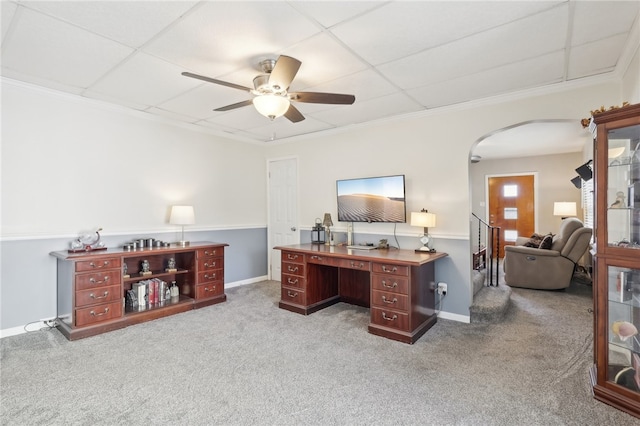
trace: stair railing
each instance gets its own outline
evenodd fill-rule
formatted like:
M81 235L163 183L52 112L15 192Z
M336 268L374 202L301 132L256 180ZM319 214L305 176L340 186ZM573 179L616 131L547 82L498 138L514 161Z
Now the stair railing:
M487 268L486 259L489 258L488 269L488 286L498 286L499 269L499 257L501 241L501 228L490 225L483 220L474 213L471 214L478 220L478 241L477 250L474 250L474 257L473 262L474 269ZM482 231L485 230L485 242L483 245ZM496 249L494 253L494 245Z

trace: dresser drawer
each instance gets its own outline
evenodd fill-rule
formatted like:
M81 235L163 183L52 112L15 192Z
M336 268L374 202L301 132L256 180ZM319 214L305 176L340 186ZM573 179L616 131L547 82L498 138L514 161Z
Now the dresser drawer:
M302 277L298 276L290 275L286 274L282 274L281 284L284 286L297 288L300 289L306 289L306 279Z
M353 269L360 270L369 271L371 267L371 263L367 261L356 260L346 259L337 259L337 263L336 266L343 268Z
M121 268L121 259L117 257L112 257L110 258L105 258L83 261L79 261L75 263L75 272L83 272L99 270L106 269Z
M93 288L117 285L121 284L122 273L120 269L115 270L105 271L100 272L79 274L75 274L75 290L93 289Z
M224 293L224 284L221 282L217 283L209 283L196 286L196 299L203 299L221 295Z
M372 266L372 271L376 273L388 274L396 276L402 276L409 277L409 266L397 265L388 264L380 263L374 263Z
M100 322L122 317L122 300L120 300L107 304L103 304L85 308L77 309L76 308L75 315L76 327L84 326Z
M204 257L198 259L197 262L198 271L210 270L211 269L224 268L224 257Z
M223 256L224 254L224 247L211 247L207 248L201 248L196 251L196 256L198 259L206 257L217 256Z
M215 281L222 281L224 278L224 269L218 269L214 270L200 272L198 274L198 283L201 284L208 282Z
M371 300L373 305L384 308L388 308L403 311L407 311L408 307L408 296L401 294L374 290L372 293L372 298Z
M304 291L297 289L282 287L281 290L281 301L288 302L300 305L306 305L306 296Z
M396 311L371 307L371 322L374 324L404 331L409 331L409 318L408 314Z
M305 261L305 255L300 253L288 252L284 251L282 254L281 259L284 263L286 261L294 263L304 263Z
M117 285L116 286L102 287L92 289L77 291L75 295L75 305L78 307L100 303L111 302L121 299L121 286Z
M378 290L402 294L408 294L408 285L409 281L408 278L404 278L391 276L380 275L376 274L372 274L372 286L373 290Z
M298 276L305 277L305 265L301 264L286 262L282 261L282 273L285 274L297 275Z

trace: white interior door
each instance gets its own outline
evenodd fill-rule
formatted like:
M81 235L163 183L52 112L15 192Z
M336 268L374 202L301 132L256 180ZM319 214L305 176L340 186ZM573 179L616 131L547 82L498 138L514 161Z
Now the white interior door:
M297 205L298 201L297 194L297 158L289 158L288 159L270 160L268 165L269 199L269 227L270 279L281 281L281 254L279 250L274 250L273 247L281 245L299 244L299 234Z

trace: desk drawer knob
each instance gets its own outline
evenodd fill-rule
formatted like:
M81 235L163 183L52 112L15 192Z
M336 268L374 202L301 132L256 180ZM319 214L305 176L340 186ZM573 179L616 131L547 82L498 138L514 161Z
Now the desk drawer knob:
M216 278L216 274L215 273L211 275L207 274L206 274L203 276L207 279L214 279Z
M397 267L395 266L389 269L388 267L383 265L382 268L383 271L386 272L397 272Z
M104 312L100 313L96 313L95 311L91 310L90 313L91 316L101 316L107 314L109 312L109 308L108 307L104 309Z
M296 254L297 255L288 254L287 257L289 260L293 260L298 259L298 255Z
M93 299L102 299L106 298L109 294L109 292L107 291L105 291L102 296L96 296L92 293L90 293L89 297Z
M88 265L91 266L93 268L101 268L109 266L110 262L108 261L103 261L102 265L98 265L93 262L92 262Z
M214 292L216 287L214 285L211 289L208 287L206 287L204 288L205 292Z
M397 315L394 314L393 317L388 317L384 311L382 314L383 319L387 320L388 321L393 321L397 319L398 318Z
M351 263L350 263L352 268L364 268L364 264L361 262L358 264L354 263L356 262L351 261Z
M216 251L215 250L211 251L205 250L204 253L207 256L215 255L216 253Z
M387 280L382 280L381 284L382 284L383 287L388 288L396 288L398 286L397 282L393 282L393 284L392 285L388 285L386 281Z
M216 266L216 262L212 262L210 265L208 262L205 262L204 265L206 267L214 267Z
M323 258L317 255L312 255L311 258L312 259L321 261L322 259L323 261Z
M298 296L298 293L296 292L292 293L291 291L287 291L287 295L292 298L294 298Z
M95 284L100 284L104 282L108 281L109 277L107 276L106 276L102 279L104 280L96 280L95 278L91 277L89 280L90 283Z
M287 280L288 284L294 285L298 284L298 279L293 280L289 277Z
M398 299L394 297L392 300L389 300L385 297L387 296L382 296L382 301L385 303L389 304L393 304L397 303Z
M287 268L289 272L296 272L298 271L298 267L297 266L295 267L288 266L288 268Z

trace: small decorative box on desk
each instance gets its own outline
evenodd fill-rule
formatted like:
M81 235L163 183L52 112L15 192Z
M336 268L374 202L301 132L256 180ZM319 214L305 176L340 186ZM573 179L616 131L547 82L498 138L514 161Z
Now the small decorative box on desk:
M133 250L109 249L96 252L70 253L66 250L49 253L57 259L57 327L70 341L99 334L131 325L226 301L224 290L224 248L229 244L210 242L193 242L187 247L151 247ZM170 290L170 298L156 296L156 287Z

